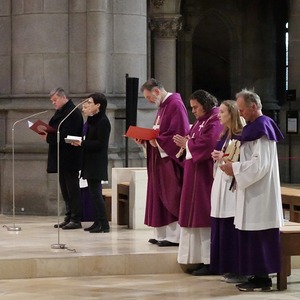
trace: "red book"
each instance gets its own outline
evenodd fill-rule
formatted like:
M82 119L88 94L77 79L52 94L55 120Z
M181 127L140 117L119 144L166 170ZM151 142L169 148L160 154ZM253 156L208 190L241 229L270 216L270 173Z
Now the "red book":
M125 135L126 137L131 138L145 140L149 140L156 139L159 133L159 131L157 130L146 128L134 126L129 126L129 127Z
M37 133L41 135L45 135L47 133L55 133L56 131L57 130L40 120L38 120L34 123L28 121L29 128Z

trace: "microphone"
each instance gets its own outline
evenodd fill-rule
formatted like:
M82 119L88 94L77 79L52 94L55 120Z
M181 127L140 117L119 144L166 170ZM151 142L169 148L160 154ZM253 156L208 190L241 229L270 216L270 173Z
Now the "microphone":
M60 162L59 164L60 156L59 146L60 142L60 128L63 123L79 106L83 104L89 100L89 98L88 98L82 101L78 104L65 116L59 124L57 128L57 221L58 227L57 225L58 233L58 240L57 244L53 244L51 245L51 249L67 249L66 244L61 244L60 241L60 229L59 225L60 221L59 222L60 208L60 193L59 174Z
M14 126L18 123L22 121L26 120L35 116L46 113L47 112L49 111L47 110L45 111L39 112L23 118L19 120L18 119L15 123L14 121L13 128L14 130Z
M12 202L13 208L12 206L13 222L13 226L8 226L4 225L3 227L7 228L8 231L20 231L21 229L21 227L17 226L15 226L15 146L14 131L15 125L23 121L38 115L43 114L47 112L47 110L45 111L39 112L23 118L18 120L13 123L12 128Z

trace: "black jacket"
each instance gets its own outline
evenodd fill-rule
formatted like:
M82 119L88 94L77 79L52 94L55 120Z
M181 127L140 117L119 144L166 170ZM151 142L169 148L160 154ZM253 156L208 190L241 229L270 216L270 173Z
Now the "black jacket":
M84 140L83 140L81 145L83 149L83 163L82 168L81 175L84 179L103 180L108 180L107 166L108 168L108 149L109 139L111 128L110 122L105 113L105 112L101 111L95 115L87 118L87 132Z
M59 150L60 162L60 171L70 171L74 170L79 171L82 163L82 152L81 147L76 147L65 143L64 139L67 135L80 136L82 135L83 119L82 114L78 108L61 124L59 131L60 131ZM48 156L47 173L57 173L57 133L48 133L47 138L47 142L49 145ZM60 123L68 114L75 106L73 102L70 99L61 109L57 110L54 115L49 122L49 125L54 128L57 129Z

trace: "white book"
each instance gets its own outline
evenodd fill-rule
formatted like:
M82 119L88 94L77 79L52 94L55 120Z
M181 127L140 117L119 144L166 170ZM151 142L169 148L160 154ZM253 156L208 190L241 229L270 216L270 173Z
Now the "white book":
M82 137L80 136L75 136L69 135L65 138L65 142L67 143L71 143L77 141L82 141Z

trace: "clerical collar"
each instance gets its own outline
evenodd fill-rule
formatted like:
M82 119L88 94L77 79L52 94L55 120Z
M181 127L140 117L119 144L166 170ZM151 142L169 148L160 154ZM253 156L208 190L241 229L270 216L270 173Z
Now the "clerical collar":
M168 91L165 97L161 102L162 104L166 99L167 101L167 98L171 95L173 94L169 92Z

